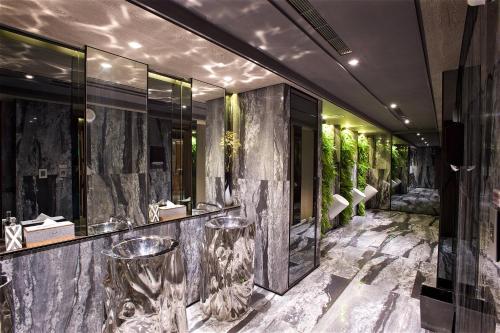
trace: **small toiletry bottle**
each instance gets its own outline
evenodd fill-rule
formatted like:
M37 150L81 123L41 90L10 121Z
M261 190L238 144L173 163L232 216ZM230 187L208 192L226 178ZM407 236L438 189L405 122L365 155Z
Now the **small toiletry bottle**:
M9 210L7 213L5 229L5 237L6 251L10 251L22 248L22 226L16 223L16 218L11 216L11 212Z

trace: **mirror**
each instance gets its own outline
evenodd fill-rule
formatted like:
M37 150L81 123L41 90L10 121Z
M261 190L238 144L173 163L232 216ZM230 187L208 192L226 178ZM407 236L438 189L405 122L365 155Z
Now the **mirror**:
M393 187L391 191L391 209L397 211L409 212L418 214L439 215L440 203L439 188L438 190L439 182L437 178L439 174L440 147L410 146L399 138L394 137L394 143L392 147L392 164L391 175Z
M318 104L317 100L292 88L290 94L290 116L291 120L290 147L291 203L290 235L289 252L289 285L292 285L314 269L316 262L316 249L317 227L316 204L317 198L316 189L318 150Z
M2 159L0 167L1 210L2 218L9 212L21 224L19 245L24 249L109 232L220 210L224 205L225 163L225 126L226 90L203 82L177 78L148 70L149 65L87 46L84 51L7 30L0 30L0 131L1 139L0 152ZM51 237L42 235L48 228L55 231ZM2 247L4 242L4 223L1 228Z
M84 155L83 144L85 130L84 83L84 53L76 50L4 30L0 30L0 153L2 162L0 166L1 212L3 219L9 211L24 228L40 225L46 219L61 221L69 228L58 236L60 240L87 233L84 221L85 195L83 184L84 166L80 157ZM30 246L43 245L44 241L35 241L30 237L28 241ZM2 224L2 240L4 237L4 229Z
M95 226L109 221L110 217L120 217L129 218L135 226L147 224L147 183L147 88L148 69L147 65L92 48L87 46L86 77L87 105L86 110L86 155L87 177L87 223L90 235L101 228Z
M192 95L193 100L192 121L193 163L194 167L193 178L194 189L193 194L193 207L192 211L193 215L221 209L224 205L224 201L223 197L224 191L225 163L224 139L225 129L225 89L197 80L193 80Z

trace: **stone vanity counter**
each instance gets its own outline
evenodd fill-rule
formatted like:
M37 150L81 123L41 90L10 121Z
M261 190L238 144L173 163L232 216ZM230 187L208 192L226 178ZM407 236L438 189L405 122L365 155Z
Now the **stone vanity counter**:
M15 310L15 332L100 332L105 317L104 304L105 296L102 282L106 272L106 261L101 251L110 247L114 243L128 236L128 231L120 231L114 233L82 238L77 240L14 253L5 253L0 256L0 271L12 279ZM134 230L135 236L161 235L171 237L179 241L185 262L187 287L187 303L191 304L199 300L200 270L200 247L203 239L204 223L219 212L189 217L140 227ZM239 207L232 207L224 210L232 213L239 213Z

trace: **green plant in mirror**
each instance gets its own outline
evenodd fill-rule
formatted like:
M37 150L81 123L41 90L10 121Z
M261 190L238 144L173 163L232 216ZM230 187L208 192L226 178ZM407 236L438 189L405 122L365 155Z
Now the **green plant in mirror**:
M224 147L226 161L232 161L237 157L239 149L240 149L241 145L240 141L238 137L238 134L232 131L226 131L222 139L221 140L220 145ZM226 172L230 172L230 164L226 162Z
M368 157L369 149L369 143L367 137L362 133L358 138L358 154L357 177L357 185L359 190L364 191L366 186L367 175L369 168L369 155ZM363 200L358 206L358 214L364 217L365 213L365 204Z
M341 134L341 145L340 152L341 156L340 177L340 195L346 199L349 203L349 206L340 213L340 221L342 225L348 224L353 214L352 199L352 193L353 187L352 176L353 168L355 164L356 143L353 132L348 129L342 129Z
M328 213L329 209L333 203L333 186L336 175L335 162L334 132L334 126L332 125L322 124L322 140L321 144L322 150L321 156L322 168L322 186L321 188L322 192L321 215L321 233L323 234L331 228Z
M391 164L392 162L391 171L391 175L392 179L401 178L401 172L406 168L408 157L408 146L402 145L392 145Z

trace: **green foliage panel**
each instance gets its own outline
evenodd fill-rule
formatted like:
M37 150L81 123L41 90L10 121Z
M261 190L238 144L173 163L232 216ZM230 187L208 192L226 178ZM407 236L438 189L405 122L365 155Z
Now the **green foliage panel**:
M353 211L352 202L352 188L353 190L352 173L355 164L356 142L353 132L348 129L342 129L341 134L341 147L340 152L341 156L340 177L340 195L346 199L349 203L349 206L340 213L340 221L342 225L348 224L351 219Z
M357 180L357 185L359 190L364 191L366 186L367 175L369 168L369 143L367 137L361 133L358 138L358 149ZM365 204L363 200L358 206L358 214L364 217L365 213Z
M322 234L331 228L328 213L329 208L333 203L333 185L336 177L335 160L334 133L334 126L332 125L322 124L322 152L321 156L322 168L322 186L321 221L321 230Z

